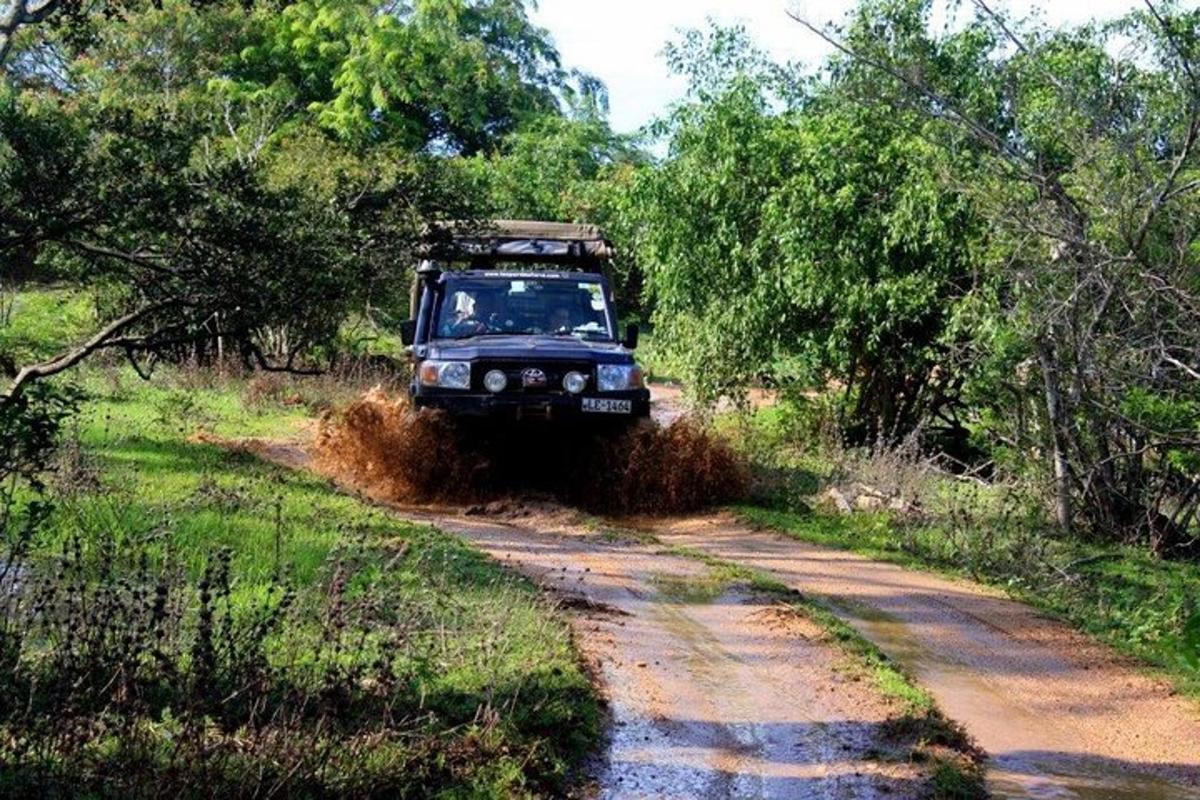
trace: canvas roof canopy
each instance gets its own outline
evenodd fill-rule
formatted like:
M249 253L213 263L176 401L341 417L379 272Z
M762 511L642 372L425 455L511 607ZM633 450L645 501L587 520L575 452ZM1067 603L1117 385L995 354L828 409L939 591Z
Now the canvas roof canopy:
M476 259L490 257L500 260L563 263L578 261L608 261L614 256L614 250L597 225L521 220L491 220L478 222L454 221L434 223L427 227L425 235L427 256L448 260Z

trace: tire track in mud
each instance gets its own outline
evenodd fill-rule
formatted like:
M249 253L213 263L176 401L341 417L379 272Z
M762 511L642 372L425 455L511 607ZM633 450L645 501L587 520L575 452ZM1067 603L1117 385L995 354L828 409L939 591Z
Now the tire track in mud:
M1200 704L1174 695L1171 689L1089 637L986 588L863 558L746 526L727 513L645 522L662 542L682 545L768 573L806 595L821 598L838 614L909 671L932 694L945 714L961 724L988 754L988 787L996 798L1052 798L1066 800L1197 800L1200 796Z
M609 695L613 718L612 738L597 771L601 797L899 797L920 795L925 776L874 761L870 756L884 741L880 728L889 711L865 686L847 685L836 650L820 642L820 633L796 616L784 636L763 622L779 609L748 593L731 591L707 603L688 603L661 593L655 578L695 576L705 569L696 560L667 555L645 542L610 543L581 527L573 513L550 508L512 522L407 510L402 515L456 533L575 603L580 640ZM807 595L818 597L916 677L950 718L961 724L990 755L988 787L995 797L1088 800L1200 800L1200 708L1085 635L983 587L856 556L748 527L726 512L640 523L664 544L676 544L770 574ZM299 469L308 466L303 451L294 447L258 454Z

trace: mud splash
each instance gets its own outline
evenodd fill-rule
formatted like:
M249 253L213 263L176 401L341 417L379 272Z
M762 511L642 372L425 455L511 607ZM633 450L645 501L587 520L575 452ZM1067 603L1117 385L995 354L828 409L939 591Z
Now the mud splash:
M744 494L747 470L731 448L708 428L685 416L663 426L648 420L630 428L599 431L542 426L461 426L440 412L413 409L405 398L394 398L375 388L340 412L326 415L320 422L313 448L316 467L326 474L349 480L388 500L404 503L477 503L512 496L546 495L589 511L608 513L675 513L730 502Z

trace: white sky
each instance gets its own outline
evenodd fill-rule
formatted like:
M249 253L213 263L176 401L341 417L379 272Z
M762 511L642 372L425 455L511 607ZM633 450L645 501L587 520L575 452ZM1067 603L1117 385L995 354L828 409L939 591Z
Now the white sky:
M567 67L579 68L600 78L609 87L612 125L619 132L631 132L647 122L683 93L683 81L670 75L660 54L665 43L678 39L678 30L705 26L709 16L723 24L743 23L754 40L779 61L800 61L813 66L828 53L825 44L786 16L787 8L795 8L814 21L839 20L855 0L538 0L538 8L532 15L535 22L550 31ZM1007 8L1022 14L1039 7L1047 22L1057 25L1116 16L1140 4L1140 0L995 0L993 8Z

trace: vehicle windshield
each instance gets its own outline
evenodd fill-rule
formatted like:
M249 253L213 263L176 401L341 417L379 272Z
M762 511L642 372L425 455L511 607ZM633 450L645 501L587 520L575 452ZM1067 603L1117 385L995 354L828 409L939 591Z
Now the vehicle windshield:
M591 340L613 340L603 284L594 281L560 278L503 278L456 279L447 283L437 313L437 337L457 339L491 335L538 335L569 336Z

